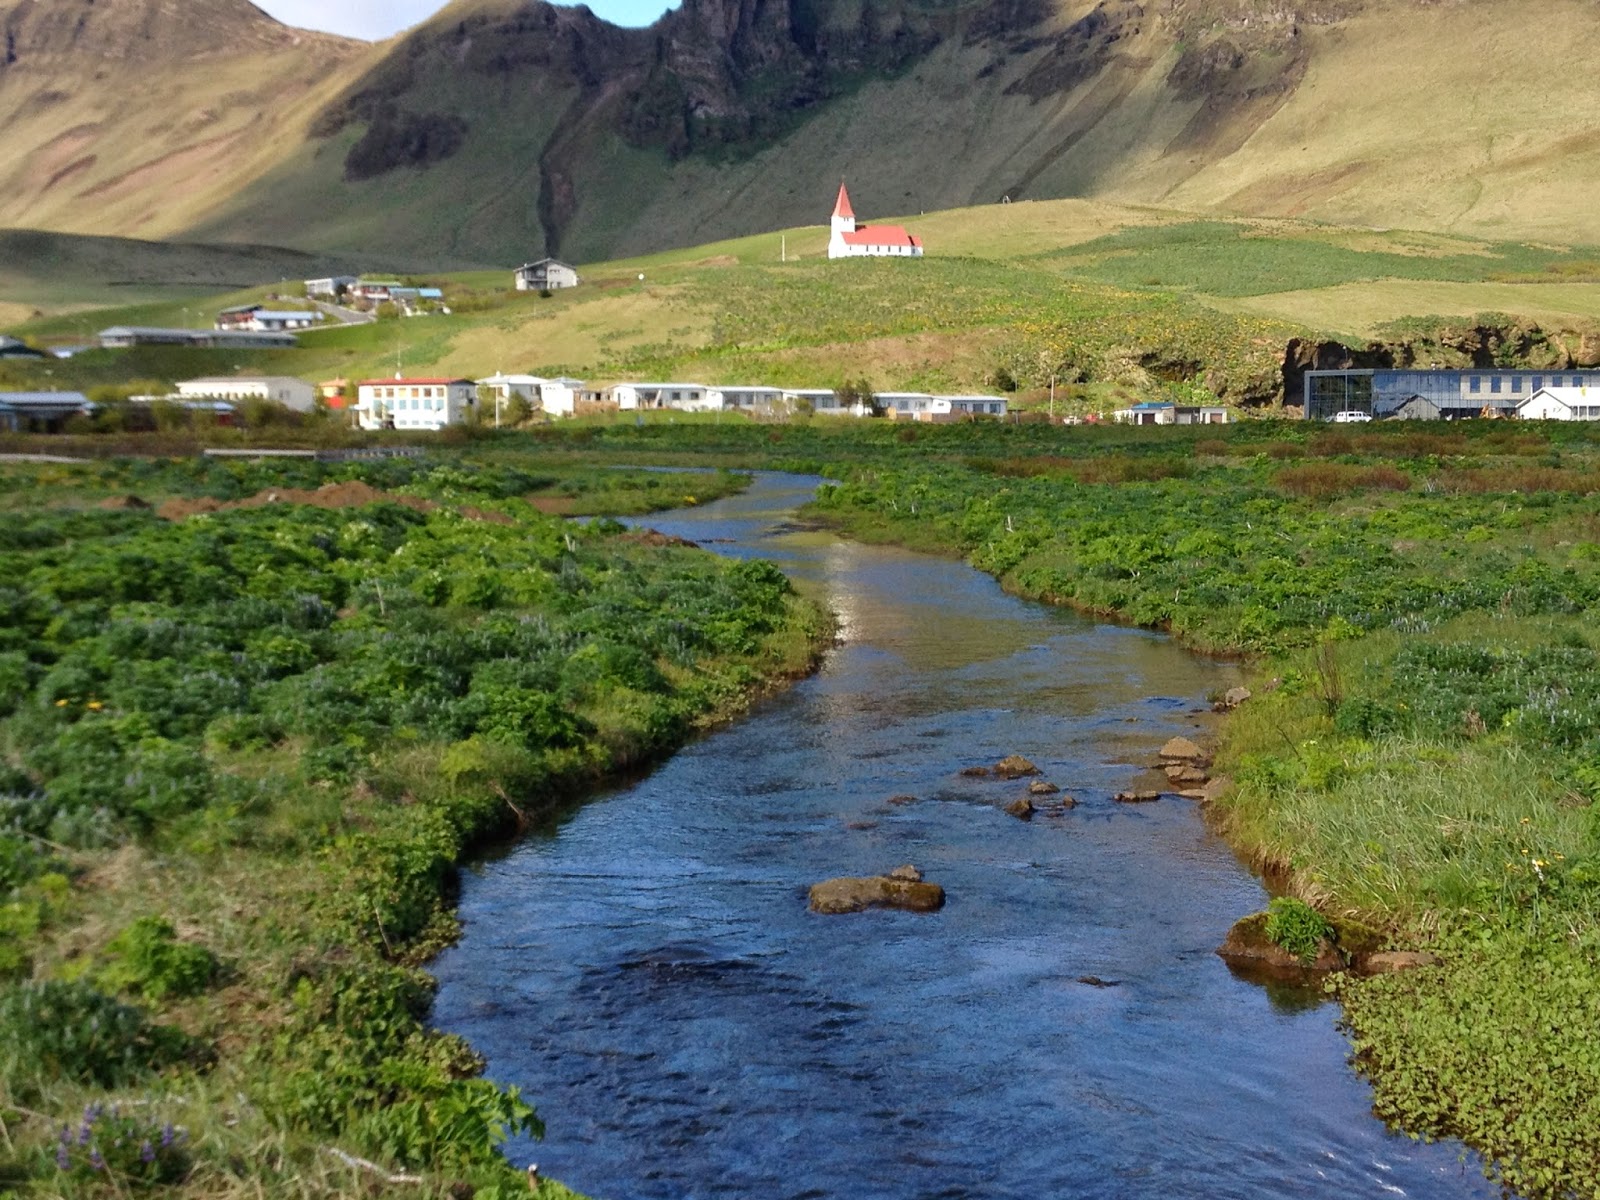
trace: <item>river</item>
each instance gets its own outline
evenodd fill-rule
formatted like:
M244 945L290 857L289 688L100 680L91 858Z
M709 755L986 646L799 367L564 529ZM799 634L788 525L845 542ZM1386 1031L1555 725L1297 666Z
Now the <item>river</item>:
M763 473L747 494L641 522L734 556L762 555L821 587L841 619L841 641L817 674L679 753L644 779L593 798L558 823L466 873L460 903L463 938L437 960L436 1024L464 1036L488 1058L491 1079L521 1086L548 1125L546 1142L509 1146L511 1154L602 1200L702 1198L1070 1198L1493 1197L1499 1194L1457 1145L1424 1146L1391 1134L1371 1116L1368 1086L1349 1069L1334 1005L1237 980L1212 952L1234 919L1264 906L1266 892L1183 799L1133 806L1112 802L1171 734L1194 732L1207 694L1237 682L1235 667L1186 653L1161 634L1112 626L1014 598L967 565L797 528L791 518L818 480ZM910 861L950 897L937 916L882 912L824 918L807 912L807 885L833 875L878 873ZM1023 753L1080 803L1026 823L1000 811L1026 785L961 777L960 769Z

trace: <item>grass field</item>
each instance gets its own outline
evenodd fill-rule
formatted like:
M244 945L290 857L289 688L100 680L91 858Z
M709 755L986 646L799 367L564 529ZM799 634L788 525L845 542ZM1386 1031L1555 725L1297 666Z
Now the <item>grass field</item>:
M1067 200L994 205L907 218L930 248L925 260L827 262L823 227L801 228L582 267L583 286L546 298L510 290L507 270L427 275L451 297L454 315L307 332L294 352L103 352L49 367L54 385L75 386L266 369L313 378L386 376L398 369L478 376L498 370L570 374L597 382L646 377L824 386L864 375L878 389L996 390L1010 380L1025 390L1045 387L1052 375L1091 405L1195 386L1233 402L1270 399L1286 340L1300 335L1366 339L1399 317L1497 312L1563 329L1586 330L1600 315L1600 250L1482 241L1424 233L1359 229L1283 220L1198 220L1192 214ZM46 342L80 342L112 323L199 325L222 306L259 299L278 288L268 283L198 297L185 282L209 276L230 284L250 268L270 278L296 262L253 250L222 258L214 248L114 244L121 257L95 257L100 248L57 238L64 275L0 269L0 304L67 307L10 328ZM129 287L138 304L71 310L85 296L117 295L107 275L146 281ZM43 368L7 367L6 379L39 386Z

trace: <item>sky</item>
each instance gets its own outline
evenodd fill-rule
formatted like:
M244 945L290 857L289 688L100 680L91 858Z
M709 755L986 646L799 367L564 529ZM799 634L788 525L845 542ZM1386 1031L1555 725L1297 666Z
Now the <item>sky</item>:
M259 7L286 24L372 40L381 39L418 23L443 7L446 0L255 0ZM617 24L637 26L647 25L672 5L662 0L589 0L589 7L599 16Z

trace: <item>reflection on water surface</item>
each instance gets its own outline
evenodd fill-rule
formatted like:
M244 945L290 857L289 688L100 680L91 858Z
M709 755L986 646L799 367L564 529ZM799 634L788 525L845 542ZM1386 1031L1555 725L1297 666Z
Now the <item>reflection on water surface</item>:
M1421 1147L1388 1134L1369 1116L1367 1088L1346 1067L1334 1009L1237 981L1212 953L1230 922L1264 903L1263 890L1182 800L1121 807L1109 799L1171 734L1190 730L1206 693L1235 682L1234 668L1186 654L1157 634L1105 626L1006 596L992 581L961 564L781 527L816 481L764 475L749 495L646 522L736 556L765 555L822 587L842 619L843 642L819 673L734 726L690 746L646 779L593 800L549 836L533 838L467 876L462 895L463 941L439 960L438 1024L466 1036L489 1057L491 1077L524 1087L548 1125L548 1142L512 1151L599 1198L878 1197L1488 1197L1495 1194L1452 1146ZM805 888L823 876L876 872L914 861L950 895L943 913L816 917L806 911ZM998 810L1026 786L963 778L958 771L1018 752L1080 802L1071 812L1023 823Z

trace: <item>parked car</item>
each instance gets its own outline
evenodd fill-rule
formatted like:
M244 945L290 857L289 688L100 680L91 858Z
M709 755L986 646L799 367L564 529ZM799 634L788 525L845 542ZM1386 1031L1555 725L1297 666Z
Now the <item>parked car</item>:
M1334 423L1350 423L1369 422L1374 419L1370 413L1359 410L1343 410L1334 414L1329 420Z

